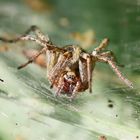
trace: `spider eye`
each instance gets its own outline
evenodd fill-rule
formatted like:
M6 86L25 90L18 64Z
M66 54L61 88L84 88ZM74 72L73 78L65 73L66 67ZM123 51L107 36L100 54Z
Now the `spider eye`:
M71 82L75 80L75 73L71 72L69 72L65 75L65 79Z
M74 75L68 75L68 79L74 79Z

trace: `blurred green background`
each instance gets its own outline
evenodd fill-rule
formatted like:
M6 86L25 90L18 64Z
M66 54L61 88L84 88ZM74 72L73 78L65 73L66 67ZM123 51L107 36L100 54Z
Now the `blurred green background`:
M12 48L5 52L1 50L0 57L0 78L4 80L4 83L0 83L0 140L67 140L71 139L90 140L96 140L102 135L106 136L108 140L135 140L140 139L140 61L140 0L109 0L107 1L99 0L23 0L0 0L0 36L5 36L11 38L20 35L32 25L37 25L46 35L48 34L53 42L59 46L70 44L78 44L88 52L91 52L100 42L103 38L108 37L110 40L110 44L108 48L114 52L119 63L125 65L125 67L120 69L128 79L130 79L134 84L134 89L130 89L123 84L112 71L108 65L101 63L97 64L93 75L93 94L89 94L87 91L78 95L78 97L72 102L64 98L54 98L54 90L49 89L49 84L46 77L46 70L41 68L35 64L33 64L22 70L18 71L16 68L27 60L22 53L22 49L34 48L38 48L35 43L30 43L5 44L0 41L0 50L4 46Z

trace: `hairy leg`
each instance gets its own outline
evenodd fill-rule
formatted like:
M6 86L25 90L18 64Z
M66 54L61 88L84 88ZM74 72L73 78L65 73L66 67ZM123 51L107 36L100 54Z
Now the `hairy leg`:
M105 38L105 40L104 38L98 47L94 49L94 51L99 52L106 48L107 47L109 43L109 39L107 38Z
M27 35L25 36L18 37L14 39L9 39L0 37L0 40L7 43L15 43L22 40L23 41L31 41L35 42L43 47L50 46L52 46L41 41L40 40L30 36L31 35Z
M79 62L79 71L81 82L84 84L88 83L87 72L87 64L86 59L80 57Z
M49 48L45 47L35 55L32 57L25 63L18 67L18 69L24 68L25 67L29 64L33 62L38 56L45 52L45 51Z
M43 53L40 55L38 55L40 56L36 58L34 62L38 65L42 67L42 68L46 68L47 67L46 62L47 61L46 58L45 52ZM39 50L33 49L25 49L22 51L24 55L25 55L27 59L29 59L34 56L39 52Z
M80 88L81 83L80 82L79 80L76 84L76 85L73 90L72 95L69 97L68 97L70 100L71 101L75 98L79 88Z
M59 78L56 92L56 96L59 96L63 88L64 84L64 74L61 74L61 76Z
M57 82L60 76L65 70L65 69L69 62L71 57L71 53L67 52L65 53L60 55L60 58L59 56L58 61L52 69L48 74L48 78L49 78L52 84L51 87L52 88L56 80Z
M48 36L44 36L42 32L41 32L37 26L31 26L24 34L14 39L9 39L2 37L0 37L0 40L4 42L11 43L15 43L21 40L28 40L27 38L31 37L29 34L32 32L34 32L36 36L38 39L38 40L42 41L49 42L50 40ZM30 40L32 40L32 39L28 39Z
M87 56L87 70L88 82L89 92L92 93L92 64L90 63L92 63L90 55L88 58Z
M123 65L118 63L117 59L112 51L106 51L108 52L104 52L99 55L101 56L108 57L118 65L116 66L123 67L125 66Z
M118 66L117 66L115 61L112 61L114 60L108 57L102 56L98 56L98 61L108 63L117 75L125 84L131 88L133 88L133 86L132 82L131 82L123 76L123 75L118 68Z
M21 41L31 41L35 42L41 46L44 47L48 47L48 49L57 48L55 45L53 45L48 36L46 36L41 32L37 26L31 26L24 34L18 37L13 39L9 39L2 37L0 37L0 40L6 43L15 43ZM34 34L35 35L30 34L32 31Z
M89 90L90 93L92 93L92 75L93 69L95 65L94 61L93 63L94 60L92 60L92 56L86 53L83 53L82 58L84 58L86 61L86 67L87 65L86 72L87 70L86 74L87 72L87 78Z
M43 41L48 42L51 40L49 39L48 34L46 37L37 26L34 25L32 26L27 30L23 36L25 36L29 34L30 34L30 32L36 33L35 34L37 37L38 38Z

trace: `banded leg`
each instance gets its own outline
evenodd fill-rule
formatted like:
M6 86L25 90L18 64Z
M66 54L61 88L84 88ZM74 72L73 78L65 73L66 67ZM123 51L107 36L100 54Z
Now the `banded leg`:
M95 67L95 63L93 63L92 64L92 59L89 55L87 58L87 68L88 80L89 92L92 93L92 75L93 67L92 69L93 65L94 64Z
M8 39L0 37L0 40L7 43L14 43L20 41L20 40L25 41L31 41L35 42L41 46L44 47L48 46L48 47L52 45L50 45L45 43L35 38L28 35L26 36L19 37L15 39Z
M87 73L86 71L87 75L87 80L88 84L89 92L92 93L92 72L95 65L95 64L92 59L91 56L85 53L83 53L82 58L84 58L86 61L86 69ZM80 65L83 67L84 63L82 65ZM84 70L85 69L83 69L83 70Z
M25 33L23 36L25 36L29 34L31 33L29 32L34 32L38 39L40 39L42 41L49 42L50 40L47 34L47 36L46 36L42 33L38 27L34 25L32 25Z
M80 57L79 62L79 71L81 82L84 84L88 83L87 72L87 64L85 59Z
M109 43L109 39L108 38L104 38L106 39L103 39L99 46L96 48L95 47L95 51L99 52L106 48L107 47Z
M48 77L52 77L51 78L50 80L52 84L51 87L52 88L55 82L58 81L61 74L62 73L64 72L66 67L69 62L70 64L69 60L70 62L71 53L67 52L61 55L60 56L58 61L50 72L49 71Z
M99 60L97 61L105 62L109 64L116 74L128 87L133 88L133 86L132 82L125 78L118 68L114 61L107 57L98 57Z
M32 57L25 63L18 67L18 69L24 68L25 67L29 64L33 62L38 56L45 52L48 48L46 47L44 48L35 55Z
M71 96L67 98L71 99L69 100L72 101L76 96L77 91L78 93L78 89L79 89L81 84L79 80L76 84L76 85L73 91Z
M61 75L58 81L58 85L57 88L58 88L56 92L56 96L59 96L63 88L64 84L64 76L63 78L64 74L61 74Z
M36 36L38 39L38 40L46 42L49 42L50 40L48 36L44 36L42 32L41 34L41 32L37 26L31 26L24 34L14 39L9 39L2 37L0 37L0 40L7 43L15 43L21 40L33 40L31 39L26 39L30 37L28 36L32 37L29 35L31 32L34 32Z
M124 66L123 64L119 64L117 60L117 59L112 51L106 51L108 52L104 52L99 55L102 56L106 57L111 58L111 60L115 62L117 65L117 66L121 67L125 67Z

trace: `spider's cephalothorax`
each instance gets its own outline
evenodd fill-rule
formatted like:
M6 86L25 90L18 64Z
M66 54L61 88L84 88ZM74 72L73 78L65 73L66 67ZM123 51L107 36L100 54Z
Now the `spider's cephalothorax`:
M17 42L21 40L28 40L36 42L38 44L43 47L43 48L30 58L28 62L17 68L20 69L35 61L35 60L43 54L46 53L46 62L47 72L47 76L52 88L54 87L56 89L56 93L57 95L62 94L66 94L72 98L79 92L84 91L89 88L89 92L92 92L92 74L96 62L104 62L109 64L120 79L128 86L132 88L133 87L131 82L123 76L116 65L115 57L111 51L104 51L104 50L107 46L109 42L110 41L106 38L104 39L98 47L94 49L92 53L87 53L80 48L79 46L75 45L68 45L64 47L60 48L53 44L50 40L48 36L44 36L42 32L40 31L38 27L34 26L31 26L31 28L25 32L25 34L15 39L8 39L1 37L0 38L1 41L6 42L12 43ZM29 33L32 32L36 34L33 36Z

